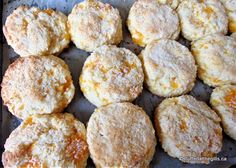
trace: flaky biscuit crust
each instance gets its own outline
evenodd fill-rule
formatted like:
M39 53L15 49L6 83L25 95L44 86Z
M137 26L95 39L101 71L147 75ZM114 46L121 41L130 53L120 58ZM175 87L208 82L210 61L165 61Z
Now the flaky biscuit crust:
M158 41L154 41L148 44L145 49L141 52L140 57L142 61L145 77L145 83L150 91L155 94L161 96L168 97L173 96L177 96L189 92L193 88L196 77L197 69L194 59L190 51L184 46L173 40L163 39Z
M234 0L220 0L223 4L226 9L226 13L227 13L228 17L229 25L228 23L229 28L229 32L236 32L236 1Z
M232 37L226 36L219 34L213 34L202 38L192 43L191 49L194 56L197 64L198 66L198 77L203 80L203 82L209 85L210 86L221 86L225 84L236 84L236 41Z
M8 16L5 24L3 27L3 32L9 45L11 45L15 52L21 56L42 55L59 54L63 49L67 47L70 41L70 36L67 27L67 17L63 13L50 9L42 10L35 7L21 6L14 10L12 14Z
M198 39L204 36L215 33L219 33L226 34L228 30L228 20L226 12L224 7L219 0L206 0L202 1L198 0L186 0L182 2L181 2L177 9L178 15L179 13L181 27L182 35L188 40L193 41Z
M214 89L212 94L211 97L210 102L213 108L214 109L215 109L221 118L222 123L224 130L224 132L234 139L235 141L236 139L236 85L223 85L225 86L218 87Z
M87 159L89 155L88 146L86 140L86 130L83 124L77 120L72 115L68 113L63 114L59 112L58 114L42 115L34 115L28 118L18 127L11 133L4 146L5 150L2 156L2 161L5 168L16 167L42 167L46 168L55 167L68 167L79 168L86 167Z
M68 17L68 25L70 32L72 40L77 47L78 48L85 50L89 52L93 51L97 48L103 45L115 44L119 44L122 39L122 21L118 9L114 8L109 4L105 4L96 0L86 0L74 6L71 12Z
M144 76L141 63L137 56L127 49L123 48L119 48L115 46L103 46L96 49L87 59L84 64L80 78L80 87L85 97L91 102L97 106L100 106L116 102L132 101L142 92L143 86Z
M68 105L72 99L74 95L74 90L75 90L70 72L68 67L63 60L57 57L53 56L32 56L28 57L21 57L19 58L9 66L3 78L2 85L1 95L4 103L12 114L22 119L24 119L33 114L45 114L61 112Z
M117 103L101 107L96 109L92 115L88 123L87 132L87 137L89 148L91 155L96 167L138 167L143 168L148 166L154 154L155 150L156 141L155 134L152 124L149 118L145 112L141 108L130 103Z
M180 96L180 97L165 99L156 109L154 119L157 132L161 143L164 150L171 156L179 159L184 162L191 163L209 163L210 159L216 156L217 153L220 152L222 145L222 130L220 124L220 119L215 112L208 107L204 102L197 101L196 99L189 95Z
M139 0L134 3L129 12L129 15L127 21L128 28L131 34L134 43L135 43L141 46L144 46L154 40L160 39L163 38L174 39L178 38L179 32L180 32L179 19L177 13L167 5L161 5L155 0Z

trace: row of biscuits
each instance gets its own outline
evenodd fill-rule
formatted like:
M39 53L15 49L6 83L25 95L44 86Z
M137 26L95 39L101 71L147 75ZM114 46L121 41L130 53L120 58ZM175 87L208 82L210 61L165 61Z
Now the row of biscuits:
M5 151L3 152L2 159L4 167L86 167L87 161L89 154L97 167L148 167L154 155L156 143L155 131L150 119L144 111L139 107L127 102L115 103L97 108L91 116L87 125L87 133L83 124L77 120L69 113L62 113L46 115L32 115L22 122L20 126L13 131L5 143ZM154 119L156 133L164 150L171 156L187 163L208 163L220 152L222 145L222 129L220 125L221 120L214 111L203 102L197 100L193 97L188 95L184 95L179 97L165 99L155 110ZM229 112L233 110L235 104L230 104L226 98L231 90L236 88L231 86L226 86L215 90L211 98L213 107L220 110L220 115L222 118L223 126L227 127L225 131L235 139L235 120ZM215 98L218 100L226 99L216 105Z
M140 61L133 53L126 49L113 46L103 46L98 48L97 44L93 43L96 49L86 61L80 79L80 83L81 89L86 97L96 106L100 106L116 102L131 101L135 99L142 91L142 85L145 75L145 82L150 91L158 95L167 97L180 95L186 93L192 89L196 76L196 67L191 53L187 48L172 40L163 39L158 41L149 41L146 47L140 55L143 64L144 74L142 69L142 65ZM61 112L69 103L73 97L74 93L74 88L68 68L63 61L56 57L52 56L31 56L26 58L20 58L11 65L4 76L5 81L2 85L2 97L6 97L4 102L15 115L26 120L24 122L26 126L34 124L31 118L27 119L30 115L38 113L54 113ZM100 130L100 125L104 128L102 133L93 135L91 141L91 146L88 137L88 142L92 158L97 166L101 166L136 165L142 167L149 164L154 152L155 140L152 139L149 146L139 141L135 145L128 140L133 137L124 133L122 129L130 128L128 133L133 131L129 124L132 122L130 111L124 117L123 122L127 118L126 128L116 129L116 126L121 126L126 125L120 122L120 118L114 118L115 110L120 108L114 104L110 104L115 108L107 110L111 112L111 120L104 126L101 125L109 117L108 113L97 119L95 123ZM206 83L213 86L219 86L225 84L235 84L235 77L233 72L235 71L235 42L227 37L219 34L204 36L192 51L200 58L195 60L201 67L201 57L205 58L204 54L211 56L209 61L204 60L201 70L198 72L204 72L206 75L201 78ZM187 144L181 149L177 143L175 150L185 151L190 148L191 149L186 157L192 156L191 151L198 156L210 158L220 151L222 143L220 140L222 136L221 130L218 128L220 119L215 116L211 117L203 112L202 116L195 118L191 116L194 121L200 118L205 121L204 117L210 118L217 123L216 130L209 128L209 132L204 132L209 125L207 120L203 126L198 129L197 134L202 131L206 136L202 137L194 136L196 142L203 141L199 146L200 150L189 147L192 144ZM77 167L81 167L79 161L83 162L87 159L86 155L88 152L83 138L72 137L68 136L66 146L61 149L66 148L67 154L58 156L64 158L70 157L74 159ZM77 21L81 19L73 19L76 28L73 30L75 34L89 28L95 29L84 33L84 36L100 28L91 26L95 23L86 22L86 21L96 21L104 19L104 14L97 14L97 10L103 10L114 9L109 5L101 8L101 2L95 5L93 1L85 1L84 3L92 6L93 12L79 13L79 16L90 16L88 20L82 18L80 24L85 23L84 29L78 29ZM52 153L52 158L44 163L40 163L46 156L37 156L42 152L33 150L36 145L32 143L19 151L8 154L5 160L10 160L15 157L12 164L25 162L16 159L20 157L17 153L23 153L23 160L27 154L26 164L32 165L37 164L38 157L40 157L39 164L43 164L55 165L56 160L51 164L49 161L55 159L54 153ZM235 104L235 97L233 89L230 89L230 94L226 96L232 110L227 113L222 113L221 117L234 114ZM38 43L38 39L43 35L43 40L46 37L45 32L36 29L30 30L32 39L40 48L44 43ZM184 153L176 156L164 144L173 144L168 137L169 131L162 133L167 136L166 140L161 140L164 148L170 155L175 157L184 158ZM226 116L226 120L222 121L227 133L232 136L234 132L233 128L228 128L227 123L228 120ZM46 17L43 15L54 15L52 10L45 10L36 18L40 19ZM102 39L107 36L100 33L91 35L92 43L96 39ZM178 127L187 134L191 133L186 126L180 117L181 123ZM86 40L82 38L77 34L75 39L79 40L78 45L87 46L84 48L89 48L85 43ZM114 157L110 158L106 155L111 148L114 149ZM131 150L124 151L116 146L124 144L124 149L134 146ZM78 10L89 9L83 3L78 5ZM112 122L116 123L113 131L107 130ZM53 39L46 40L50 45L59 43ZM124 139L117 141L113 140L114 137L119 137L124 134ZM137 125L134 123L134 130L140 126L139 121L142 119L137 119ZM80 146L85 154L82 157L80 151L75 146ZM101 151L101 144L110 144L111 146L105 146L103 151ZM139 153L143 154L148 149L148 154L143 158ZM36 152L36 157L32 157L29 153L33 151ZM215 141L206 138L211 136L217 137ZM43 120L51 120L49 116L45 115ZM65 163L64 167L71 167L71 163ZM51 125L46 128L52 134ZM95 139L100 135L102 143ZM50 28L50 37L55 36ZM209 150L204 144L209 141ZM115 157L121 156L116 153L123 154L120 160ZM105 152L104 158L101 158L101 152ZM134 42L143 40L133 38ZM212 75L214 79L212 85L208 80L212 81ZM218 46L225 48L219 51ZM151 124L146 123L141 125L149 126ZM153 132L150 127L147 133ZM168 6L162 10L170 10ZM186 162L194 163L185 158ZM193 131L196 127L193 121ZM191 100L191 104L198 104ZM36 128L41 128L41 125L37 125ZM219 101L217 105L225 102ZM137 135L142 137L145 135L139 135L136 130ZM68 38L68 34L62 37ZM163 28L162 33L167 31ZM102 122L96 123L98 119ZM205 62L210 64L207 67ZM40 14L36 12L32 15ZM17 45L22 47L22 43ZM224 72L222 77L220 72ZM62 125L67 127L67 123ZM47 46L49 49L54 47ZM215 52L219 53L216 57ZM26 28L29 22L26 22ZM105 31L109 33L110 29ZM15 80L15 74L18 74ZM26 139L23 138L23 144ZM118 116L122 113L118 112ZM36 118L40 118L39 114ZM81 133L83 137L85 133ZM148 133L145 137L149 137ZM134 154L137 150L138 154ZM177 124L180 122L176 120Z
M67 18L63 13L50 9L42 10L35 7L30 8L26 6L21 6L14 11L7 19L3 27L3 31L7 40L8 44L12 46L15 52L21 56L38 55L44 55L59 54L63 49L67 47L71 39L78 48L91 52L95 50L98 46L113 44L119 44L122 39L122 21L118 10L110 5L94 0L86 0L78 4L76 4ZM184 38L193 41L209 34L218 33L227 34L229 22L229 32L236 32L236 3L233 1L226 1L222 0L222 4L219 0L208 0L200 1L196 0L190 1L177 0L167 1L159 0L159 2L152 0L139 0L134 3L130 10L127 22L128 27L132 36L133 41L141 46L145 46L152 41L164 38L173 39L177 39L181 30ZM167 5L164 3L170 3Z
M139 96L143 89L143 81L146 86L153 94L164 97L170 97L182 95L188 93L193 88L196 78L197 68L195 64L195 59L198 67L198 77L207 84L213 87L234 84L236 83L236 41L231 37L224 36L220 34L212 34L195 41L192 45L192 50L193 56L187 48L174 40L163 39L158 41L154 41L147 45L145 49L140 53L139 58L133 53L127 49L114 46L102 46L96 49L86 60L82 69L79 80L80 88L84 95L90 102L98 107L112 103L125 102L131 102ZM30 115L38 113L42 114L57 113L62 111L71 101L74 96L74 86L69 69L65 62L59 58L60 57L50 56L37 56L21 57L11 64L6 71L2 81L2 89L1 93L4 103L13 114L22 119L26 118Z

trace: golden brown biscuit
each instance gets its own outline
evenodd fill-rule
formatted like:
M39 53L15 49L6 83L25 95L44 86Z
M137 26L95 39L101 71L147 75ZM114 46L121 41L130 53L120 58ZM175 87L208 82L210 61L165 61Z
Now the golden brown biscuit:
M226 12L224 7L219 0L186 0L182 2L181 2L177 9L178 15L179 13L181 27L182 35L188 40L193 41L198 39L204 36L215 33L219 33L226 34L228 30L228 20Z
M44 55L57 54L61 52L65 47L67 47L70 41L70 36L67 27L67 17L62 13L58 11L55 11L51 9L42 10L38 8L34 7L21 6L14 10L12 14L8 16L5 24L3 27L3 32L9 45L11 45L15 52L21 56L40 55Z
M97 168L98 167L130 167L143 168L148 166L154 154L155 150L156 141L155 134L152 124L149 118L145 112L141 108L130 103L115 103L95 109L95 111L89 120L87 130L87 140L91 156Z
M179 19L177 13L167 5L161 5L155 0L139 0L134 3L129 12L129 15L127 20L127 24L133 40L133 42L141 46L144 46L154 40L157 40L163 38L174 39L178 38L179 32L180 32Z
M16 167L24 168L35 167L58 167L85 168L87 163L87 159L89 155L88 146L86 140L86 130L83 124L77 120L69 113L63 114L37 115L31 116L21 123L22 124L12 132L4 145L5 149L2 156L2 161L5 168Z
M195 57L196 62L198 66L198 77L203 80L203 82L209 85L210 86L221 86L225 84L236 84L236 39L235 41L232 37L221 35L223 34L213 34L202 38L192 43L192 52Z
M122 39L122 21L118 9L114 8L109 4L105 4L96 0L86 0L74 6L71 12L68 17L68 24L72 40L77 47L78 48L85 50L90 52L103 45L115 44L119 44Z
M225 86L218 87L214 89L212 94L211 97L210 102L213 108L214 109L215 109L221 118L222 123L225 133L227 134L235 140L236 140L236 85L223 85Z
M220 124L220 119L214 111L203 102L198 101L193 97L189 95L185 95L178 97L165 99L156 109L154 118L155 122L156 129L163 149L171 156L180 160L184 162L191 163L209 163L212 158L215 157L218 152L220 152L222 145L222 130Z
M101 46L94 51L87 59L84 64L80 78L80 87L85 97L92 103L97 106L107 105L108 104L117 102L132 101L142 92L144 76L142 68L141 62L136 55L129 50L124 48L119 48L115 46Z
M29 57L21 57L19 58L9 66L3 78L2 85L1 95L4 103L12 114L22 119L24 119L31 115L36 114L45 114L61 112L68 105L72 99L74 95L74 90L75 90L70 72L68 67L63 60L57 57L53 56L31 56Z

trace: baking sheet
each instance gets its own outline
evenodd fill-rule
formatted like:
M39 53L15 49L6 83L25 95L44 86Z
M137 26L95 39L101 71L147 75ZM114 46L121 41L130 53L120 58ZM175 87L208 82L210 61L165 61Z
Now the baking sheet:
M75 95L72 101L65 111L72 113L81 121L86 124L95 107L95 106L88 102L84 97L79 89L78 80L83 64L89 54L89 53L78 49L71 43L69 48L64 50L60 56L69 66L74 82L76 89ZM155 155L149 167L161 168L166 167L172 167L195 168L199 167L206 168L227 168L233 165L236 165L236 142L224 134L223 146L222 150L218 155L219 158L227 158L227 161L215 161L208 165L190 164L183 163L176 159L172 158L166 154L160 146L160 144L157 145ZM4 24L7 16L17 7L21 5L37 6L43 9L48 8L52 8L64 12L67 16L75 4L82 0L3 0L3 5L1 5L2 15L2 24ZM131 42L130 35L125 24L129 9L135 0L101 0L108 3L119 9L123 22L124 40L119 46L127 48L137 54L141 51L141 48ZM9 113L6 107L1 104L1 112L0 116L1 126L1 154L3 151L3 146L7 137L8 137L11 131L19 125L21 121ZM150 93L144 88L142 93L133 103L142 107L147 112L151 119L155 108L163 99ZM15 60L18 56L11 47L7 45L5 39L0 45L0 53L1 58L0 67L3 75L9 64ZM201 81L197 80L195 88L189 93L198 99L208 103L210 94L213 89L203 84ZM179 42L189 47L189 43L180 37ZM88 159L88 167L94 167L91 159Z

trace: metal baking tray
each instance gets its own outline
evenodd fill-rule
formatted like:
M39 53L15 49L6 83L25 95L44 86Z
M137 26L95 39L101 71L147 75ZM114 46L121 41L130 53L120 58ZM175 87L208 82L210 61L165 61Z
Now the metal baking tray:
M75 114L73 115L85 124L86 124L95 107L87 100L85 98L79 88L78 79L84 62L90 53L78 49L71 43L69 48L64 50L59 57L61 57L69 66L76 88L75 96L69 106L65 110L65 111ZM236 167L236 141L235 141L224 134L222 151L218 155L219 158L226 157L227 161L216 161L212 162L208 165L198 164L189 164L183 163L178 160L171 157L166 154L158 143L156 148L156 152L152 161L149 167L162 168L166 167L198 168L198 167L205 168L221 168ZM52 8L63 12L68 15L75 4L82 1L80 0L0 0L0 5L2 24L4 24L7 16L17 7L21 5L36 6L43 9L48 8ZM100 0L110 4L119 9L123 22L123 32L124 38L122 42L119 46L127 48L138 55L142 48L141 48L133 44L131 40L130 35L125 24L126 19L130 8L135 0ZM4 145L6 139L14 128L15 129L22 121L11 115L1 101L1 111L0 115L1 127L0 136L1 134L0 146L1 156L4 149L3 145ZM142 93L133 103L142 107L153 121L153 114L155 107L164 99L152 94L144 88ZM9 64L13 62L18 56L6 42L1 31L0 36L1 40L0 49L0 61L1 81L3 75ZM196 84L192 91L189 93L198 99L209 103L209 97L213 89L205 85L199 80L197 80ZM189 47L189 42L180 37L179 42ZM95 167L91 159L88 159L88 167Z

